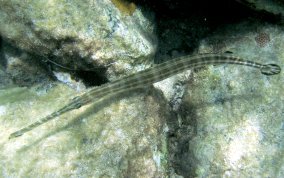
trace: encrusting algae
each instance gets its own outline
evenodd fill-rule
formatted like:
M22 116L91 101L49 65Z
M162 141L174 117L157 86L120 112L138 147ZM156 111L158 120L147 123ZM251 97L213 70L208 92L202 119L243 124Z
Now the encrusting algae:
M119 10L122 14L131 16L134 12L136 10L136 6L133 2L129 2L125 0L111 0L112 2Z

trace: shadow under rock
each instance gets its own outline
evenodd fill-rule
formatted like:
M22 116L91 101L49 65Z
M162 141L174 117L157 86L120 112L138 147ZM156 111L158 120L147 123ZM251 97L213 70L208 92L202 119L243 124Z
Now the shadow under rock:
M0 69L3 68L4 69L7 65L7 60L6 62L5 57L3 51L3 41L0 35Z
M197 113L200 109L214 106L215 105L222 105L228 102L232 105L229 107L234 107L232 103L236 100L241 101L248 101L252 98L261 98L262 96L258 94L247 94L245 95L239 95L228 97L224 97L218 98L212 102L204 102L194 103L190 101L188 102L184 102L181 106L178 112L180 116L179 127L171 128L176 130L170 132L174 133L169 139L169 152L172 156L170 161L176 173L186 178L195 177L197 176L195 172L196 172L198 163L200 161L195 155L194 151L189 148L194 147L192 141L198 134L198 121L199 117Z

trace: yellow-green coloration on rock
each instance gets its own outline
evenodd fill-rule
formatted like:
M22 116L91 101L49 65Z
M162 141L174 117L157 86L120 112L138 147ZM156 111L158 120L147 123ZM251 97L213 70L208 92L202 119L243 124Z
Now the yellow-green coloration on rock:
M35 95L35 94L31 92L26 88L14 87L13 87L6 88L0 89L0 105L2 104L9 103L13 103L18 101L21 100L29 99L34 97Z
M118 8L121 13L127 15L131 15L135 12L136 8L136 6L133 2L129 2L126 0L111 0L114 5Z

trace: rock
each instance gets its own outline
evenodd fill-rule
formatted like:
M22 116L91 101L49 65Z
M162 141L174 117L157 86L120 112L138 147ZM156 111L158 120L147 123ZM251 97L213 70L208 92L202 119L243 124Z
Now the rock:
M7 140L10 133L58 109L67 103L71 96L76 92L62 84L58 84L50 90L47 94L39 95L32 89L18 88L14 88L7 90L0 90L0 113L1 117L0 158L1 160L0 171L4 176L27 177L132 177L165 177L167 173L167 164L166 125L165 119L169 117L166 104L161 96L152 89L150 92L141 91L137 91L114 97L109 100L104 100L67 113L50 122L45 124L22 136L11 140ZM13 103L12 98L16 98Z
M155 84L155 87L164 92L164 96L151 87L151 94L137 91L89 105L65 114L54 120L37 128L21 137L11 140L7 140L10 133L60 108L76 95L75 91L61 84L57 84L46 93L34 87L30 89L20 88L0 89L0 116L1 120L0 155L0 171L4 176L28 177L146 177L283 177L284 173L283 168L283 99L283 73L273 76L264 76L257 70L241 66L221 65L205 67L200 70L189 71ZM236 55L250 60L278 64L282 67L284 62L283 45L284 34L279 26L254 24L250 21L232 25L222 25L219 30L201 42L199 48L195 53L222 53L228 51L232 52ZM135 4L116 0L111 0L118 14L127 19L131 18L138 13ZM70 47L74 43L64 39L59 52L66 56L66 46ZM118 70L109 69L108 73L120 73L119 64L113 63ZM180 37L172 35L168 38L179 42ZM76 50L78 58L88 59ZM70 78L62 76L64 81L71 82ZM105 1L94 1L100 5L109 1ZM76 45L81 41L74 37ZM75 66L84 68L84 63ZM177 56L174 49L171 56ZM139 70L145 67L137 65ZM108 3L106 9L113 5ZM85 14L92 12L86 11L81 11ZM102 8L97 12L105 12ZM172 107L167 106L168 101ZM134 66L129 65L129 70ZM184 54L182 50L179 54Z
M58 80L66 84L70 87L74 89L79 92L82 91L86 90L86 86L84 84L81 80L77 81L73 79L69 73L65 72L53 72L53 73L57 79Z
M190 78L191 80L191 70L189 70L180 74L175 75L166 79L156 83L154 83L154 87L162 92L164 97L166 100L170 105L172 111L177 111L179 108L182 101L182 98L186 89L187 85L187 81L188 83Z
M35 85L39 85L43 86L52 83L53 79L49 74L48 69L41 63L37 59L38 56L32 55L26 52L16 48L2 40L0 50L0 79L1 77L0 84L1 84L0 88L9 87L14 86L27 87Z
M284 99L284 77L283 72L278 75L272 76L268 76L262 75L259 71L247 67L228 65L222 65L218 66L210 66L193 74L193 77L185 94L178 115L178 119L179 128L175 130L176 138L170 138L171 149L169 151L174 158L170 161L178 174L187 177L283 177L284 173L283 151L284 139L283 124L284 126L283 113L284 107L283 103ZM282 49L284 48L284 34L280 26L266 25L260 26L251 22L244 22L240 24L228 25L223 29L216 32L201 43L199 50L200 53L223 51L231 51L236 55L244 58L265 63L275 63L283 67L284 61L284 54ZM259 45L257 38L261 33L264 33L270 37L263 45ZM257 25L259 31L255 31Z
M275 15L280 15L284 17L284 5L283 1L279 0L273 0L269 1L265 0L236 0L236 1L241 3L255 10L260 11L265 11L271 13Z
M153 58L156 48L155 37L153 33L154 29L154 25L151 21L144 17L140 9L133 4L128 4L121 0L115 0L62 1L56 0L51 2L47 1L25 1L17 0L13 1L5 0L0 2L0 33L2 37L23 50L43 56L52 56L56 63L71 68L81 70L95 70L96 67L103 67L108 68L107 75L110 80L121 74L128 74L145 68L150 64L149 59Z

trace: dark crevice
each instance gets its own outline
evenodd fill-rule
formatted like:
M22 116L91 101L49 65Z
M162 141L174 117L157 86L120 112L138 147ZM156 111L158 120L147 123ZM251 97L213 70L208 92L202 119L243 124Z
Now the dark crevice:
M144 11L145 16L148 17L150 11L155 13L156 33L157 34L159 43L157 52L155 58L155 63L160 63L169 59L180 56L190 54L196 49L201 39L204 38L225 24L237 23L245 19L257 17L260 20L272 21L274 19L269 13L260 13L263 15L260 15L248 7L236 2L232 0L221 0L217 1L203 0L199 1L181 0L177 1L169 0L134 0L133 2ZM48 56L41 57L50 71L64 71L69 73L76 79L81 79L87 87L96 86L108 82L105 73L107 69L106 67L98 67L94 68L92 64L88 64L87 61L91 61L89 56L82 58L77 51L72 51L64 56L55 56L51 50L47 49L43 53ZM56 40L58 41L55 48L59 50L76 42L73 38L65 37L64 39ZM42 44L52 41L48 32L38 32L34 31L34 33L38 35L40 39L44 40Z
M7 64L7 60L6 62L3 50L3 40L1 36L0 37L0 62L1 68L6 68Z
M197 47L200 40L213 33L216 29L221 28L225 25L237 23L246 20L257 20L261 22L269 22L273 23L282 21L280 17L264 12L257 12L246 6L233 0L221 0L217 1L207 0L194 1L190 0L180 0L176 1L172 0L133 0L142 10L145 9L145 15L150 8L155 13L157 28L157 33L159 45L158 46L158 50L156 54L155 62L159 63L172 58L192 53Z
M99 69L101 70L91 71L78 71L74 74L79 78L81 78L87 87L96 86L98 86L108 82L108 79L104 76L106 69Z
M47 57L43 57L43 60L46 65L50 67L50 71L59 71L69 73L72 77L73 79L77 81L82 80L86 87L98 86L108 82L108 80L105 73L106 73L107 68L105 67L94 67L90 64L88 64L84 61L88 61L87 60L80 58L78 55L74 54L74 55L69 57L65 57L63 58L68 58L69 60L54 56L51 55ZM82 67L73 67L77 65L73 65L71 61L76 61L81 61L80 66ZM65 65L64 61L69 61L69 63ZM73 59L75 60L71 60L69 59Z

